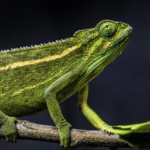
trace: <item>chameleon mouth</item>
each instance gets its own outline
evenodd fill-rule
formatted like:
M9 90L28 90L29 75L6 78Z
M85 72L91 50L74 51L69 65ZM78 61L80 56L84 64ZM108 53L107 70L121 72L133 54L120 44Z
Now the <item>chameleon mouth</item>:
M127 42L123 42L130 39L133 32L133 28L131 27L129 27L126 31L119 36L112 44L110 44L108 48L102 53L100 54L104 55L108 52L109 52L114 48L119 45L126 43ZM115 53L117 50L114 52Z

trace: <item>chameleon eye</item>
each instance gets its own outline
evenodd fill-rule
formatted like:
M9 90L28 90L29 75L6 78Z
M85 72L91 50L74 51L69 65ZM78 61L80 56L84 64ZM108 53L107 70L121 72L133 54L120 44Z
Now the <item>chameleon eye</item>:
M110 38L116 33L117 29L115 25L116 24L114 24L110 22L106 22L102 24L99 28L99 34L104 38Z
M105 24L105 28L108 28L110 26L106 25Z

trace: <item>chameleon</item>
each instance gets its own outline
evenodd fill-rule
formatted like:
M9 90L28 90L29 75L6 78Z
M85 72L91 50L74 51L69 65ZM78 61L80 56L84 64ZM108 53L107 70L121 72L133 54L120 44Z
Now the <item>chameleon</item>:
M71 139L70 130L72 126L67 122L62 113L59 104L75 93L79 91L78 96L78 103L77 105L79 109L93 126L99 130L104 130L108 131L112 129L112 127L104 122L87 104L88 92L88 83L102 72L104 68L116 58L124 49L130 40L134 29L129 25L122 22L110 20L102 20L93 28L81 30L74 33L73 37L67 39L45 44L37 45L29 47L24 47L0 52L0 126L5 136L7 141L15 142L17 139L17 131L15 126L15 122L19 116L20 117L32 115L40 113L46 110L48 110L59 132L61 146L68 147Z

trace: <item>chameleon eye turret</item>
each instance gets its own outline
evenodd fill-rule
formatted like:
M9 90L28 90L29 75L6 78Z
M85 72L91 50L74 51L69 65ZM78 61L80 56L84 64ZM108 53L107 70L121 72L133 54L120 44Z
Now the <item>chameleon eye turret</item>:
M110 22L106 22L102 24L99 28L99 34L104 38L110 38L115 34L117 30L116 25Z

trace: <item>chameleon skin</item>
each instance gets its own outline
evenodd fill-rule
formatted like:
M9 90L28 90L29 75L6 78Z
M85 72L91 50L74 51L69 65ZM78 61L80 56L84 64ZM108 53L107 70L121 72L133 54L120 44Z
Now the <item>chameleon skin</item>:
M8 141L16 141L17 137L14 121L18 117L26 116L40 113L48 109L49 112L59 132L61 141L61 146L67 147L69 145L70 137L70 131L71 125L66 121L61 112L59 105L59 103L65 100L73 94L79 91L79 97L78 106L88 120L99 130L108 130L112 128L102 121L94 111L90 109L87 104L88 86L88 82L98 75L101 71L121 53L128 43L131 37L133 29L126 23L111 21L113 20L103 20L97 24L95 28L88 29L77 31L72 38L42 45L38 45L34 47L30 47L6 51L0 53L0 100L0 125Z

